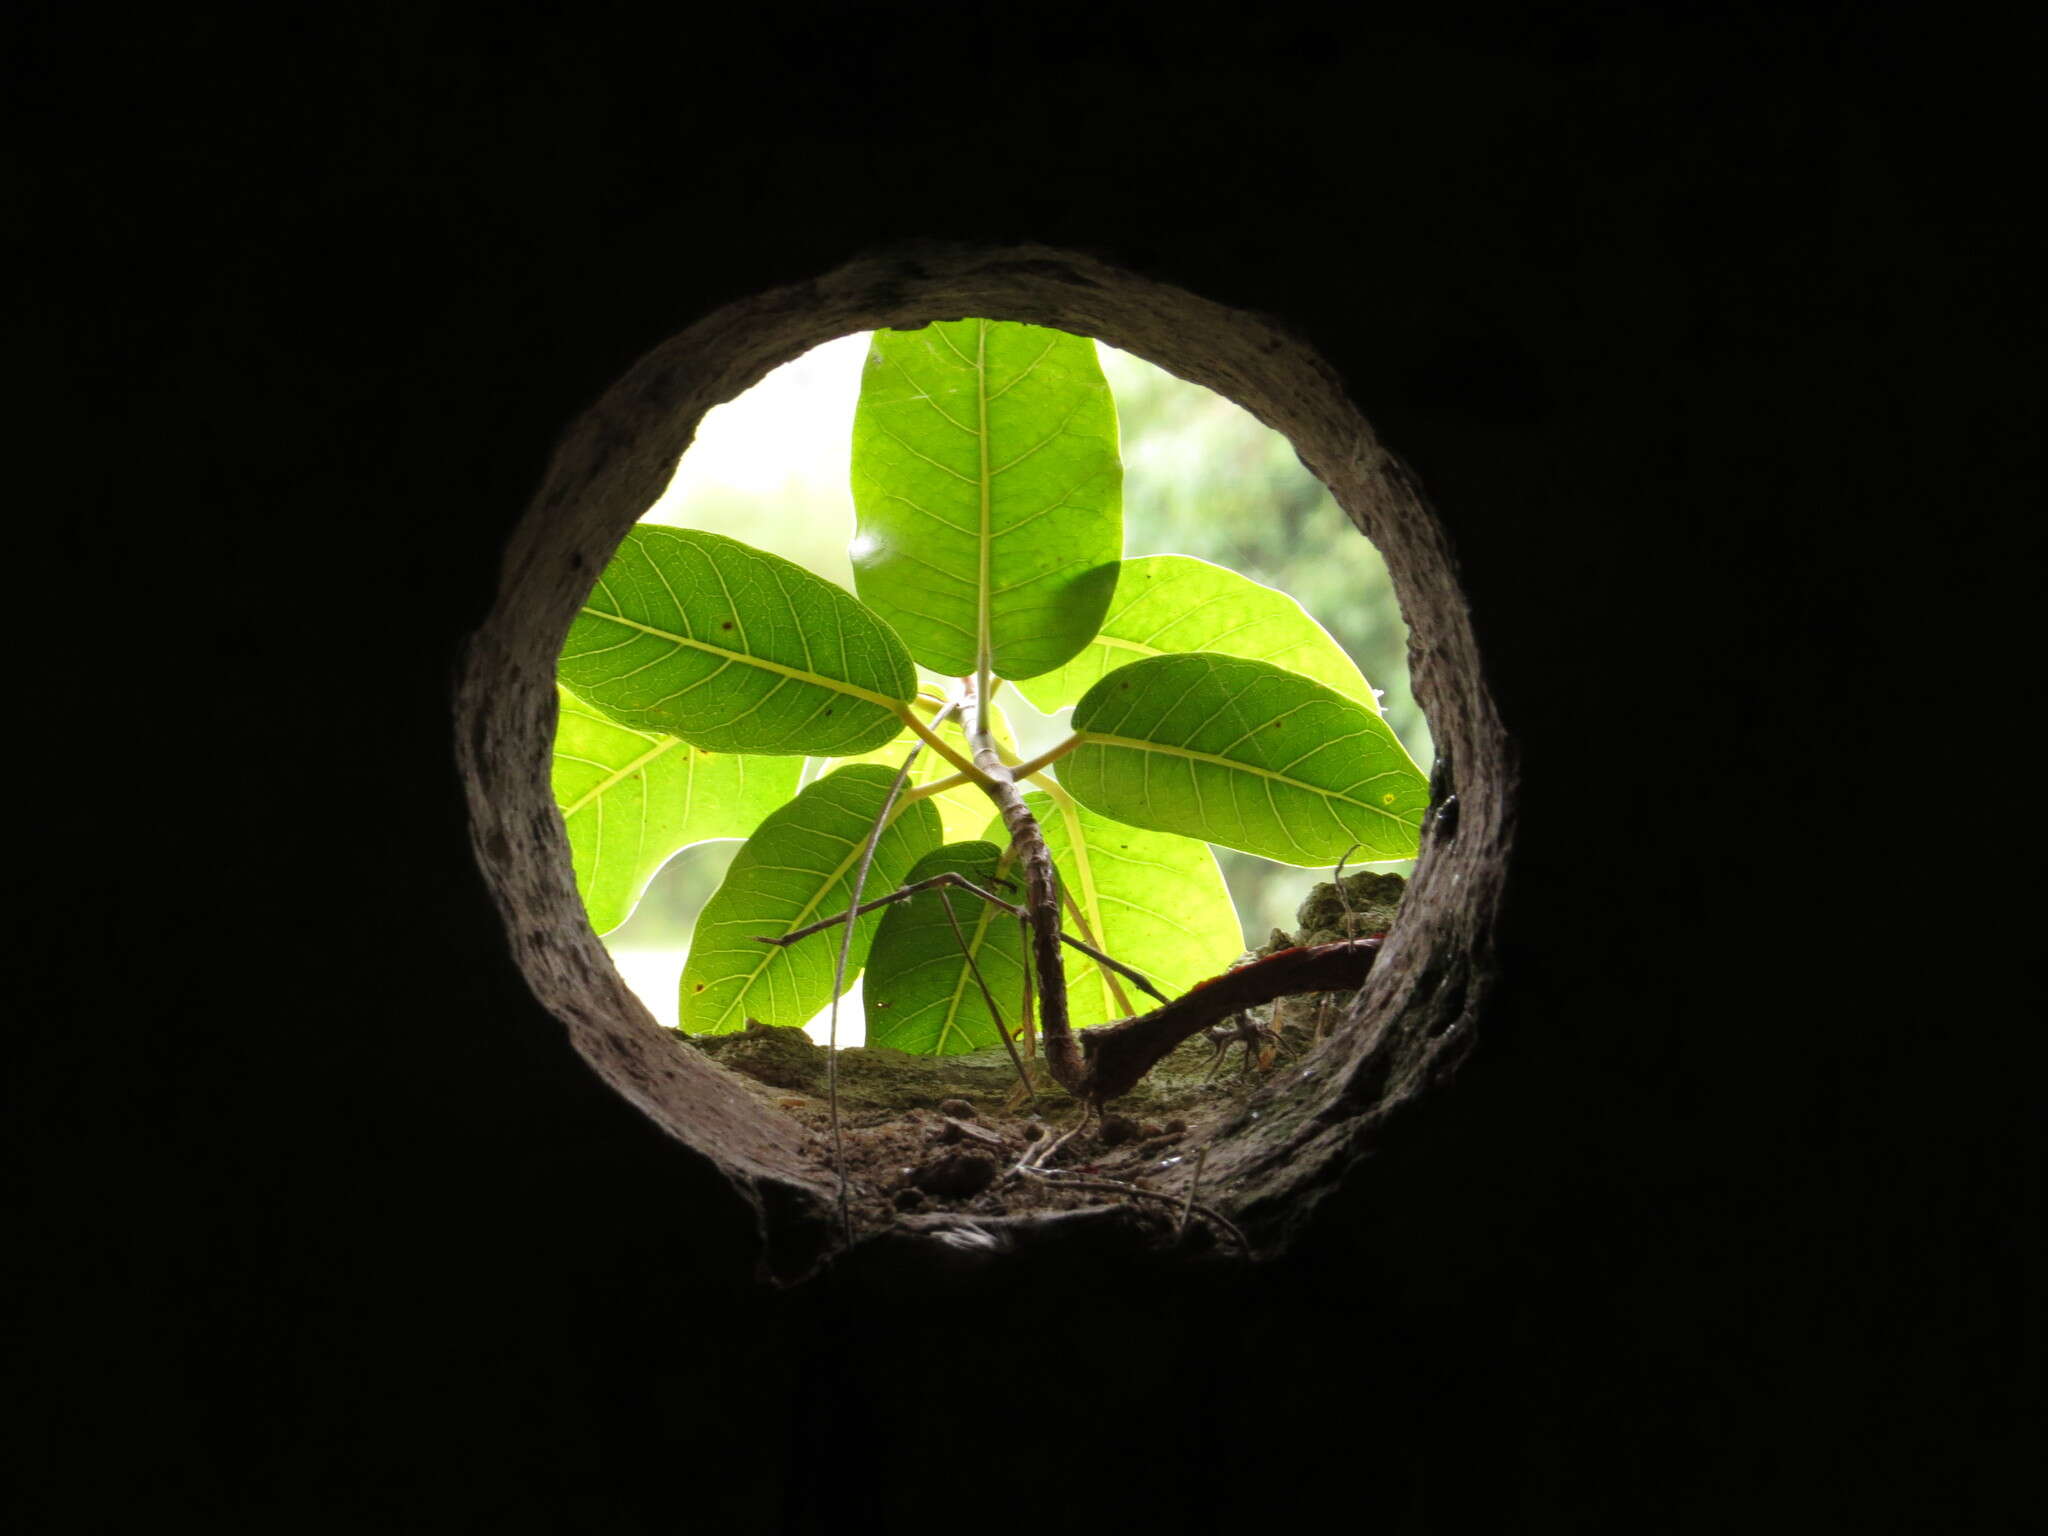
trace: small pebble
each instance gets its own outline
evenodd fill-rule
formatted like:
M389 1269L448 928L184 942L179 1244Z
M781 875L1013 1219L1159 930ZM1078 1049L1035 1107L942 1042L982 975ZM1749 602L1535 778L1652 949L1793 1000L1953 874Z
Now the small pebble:
M1104 1118L1098 1129L1097 1136L1102 1145L1113 1147L1131 1141L1140 1134L1140 1127L1135 1120L1127 1116L1113 1115Z
M997 1171L995 1160L978 1152L954 1152L939 1157L921 1167L912 1176L912 1183L926 1193L944 1198L965 1198L977 1194L994 1181Z

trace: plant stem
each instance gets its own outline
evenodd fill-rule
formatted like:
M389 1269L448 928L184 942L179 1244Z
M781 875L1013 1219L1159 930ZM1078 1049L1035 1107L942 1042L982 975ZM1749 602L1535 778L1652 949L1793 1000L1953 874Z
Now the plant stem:
M754 935L755 941L783 947L867 913L931 890L960 889L1028 923L1028 910L978 886L956 872L947 871L910 884L861 904L858 908L836 914L782 935ZM1060 940L1098 963L1127 978L1162 1003L1170 1001L1144 974L1106 954L1087 940L1062 932Z
M1025 876L1025 901L1047 1063L1055 1080L1077 1097L1084 1097L1087 1072L1070 1025L1066 984L1060 950L1062 939L1057 881L1046 841L989 731L985 692L980 696L967 734L976 764L988 782L983 786L997 805Z
M1078 735L1070 735L1067 739L1035 757L1015 766L1011 770L1013 777L1020 780L1028 778L1062 758L1081 744Z
M846 923L836 962L828 1025L827 1081L829 1111L838 1186L838 1205L843 1237L849 1249L853 1242L849 1192L837 1095L837 1023L855 929L853 920ZM854 877L850 898L856 911L881 835L894 819L898 803L921 747L913 745L900 767L866 841ZM950 708L935 716L935 724L942 724L951 712ZM916 724L913 716L906 710L903 717Z
M949 925L961 952L994 1022L999 1036L1018 1072L1025 1092L1035 1098L1036 1089L1004 1021L1001 1010L979 966L975 955L952 907L946 891L941 887L939 895Z
M934 719L933 725L929 727L916 718L914 711L908 705L898 708L899 717L928 746L976 782L981 783L985 776L975 765L940 738L935 727L942 723L956 706L950 705Z
M903 798L908 804L940 794L967 783L979 783L979 776L963 772L907 791Z

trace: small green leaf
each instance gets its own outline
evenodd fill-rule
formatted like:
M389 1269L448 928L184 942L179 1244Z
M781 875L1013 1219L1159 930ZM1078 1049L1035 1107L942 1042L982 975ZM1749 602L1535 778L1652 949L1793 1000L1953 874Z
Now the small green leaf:
M686 1033L730 1033L743 1027L750 1016L772 1025L804 1025L829 1002L840 940L836 926L784 948L758 942L756 936L781 936L848 909L861 852L897 774L894 770L867 764L841 768L805 788L795 799L769 816L738 851L723 882L700 912L680 982L679 1024ZM878 841L862 900L896 889L913 863L940 843L939 813L926 802L904 805ZM879 911L857 919L846 981L858 974L881 918Z
M631 530L572 626L559 663L563 680L586 701L628 727L673 735L712 751L830 756L862 752L892 738L902 727L897 708L915 693L915 668L890 628L841 589L788 561L714 533L641 525Z
M1060 669L1017 685L1031 702L1047 714L1074 702L1106 672L1147 656L1172 653L1212 652L1269 662L1319 682L1380 712L1377 697L1348 653L1290 596L1224 567L1184 555L1157 555L1124 561L1114 599L1097 636L1081 653Z
M1170 997L1227 968L1244 950L1240 923L1214 855L1204 843L1165 832L1145 830L1097 815L1067 795L1033 791L1025 799L1039 822L1064 890L1078 906L1097 947L1143 973ZM1128 982L1068 949L1070 1018L1078 1028L1142 1013L1157 1004ZM1068 915L1062 918L1068 931L1084 938ZM990 828L993 837L1006 837L1000 819Z
M673 737L634 730L610 719L559 687L560 712L552 759L552 787L568 833L577 887L594 930L602 935L626 922L656 871L684 846L713 839L744 837L795 793L803 760L791 757L749 757L709 753Z
M991 802L985 792L972 782L955 786L930 798L940 814L947 842L967 841L979 836L989 817ZM959 770L941 754L927 747L919 755L912 769L911 787L921 787L956 775ZM832 763L835 767L844 762L870 762L897 769L920 738L906 730L899 738L871 752ZM990 708L992 734L1000 746L1014 753L1017 748L1006 719L992 701ZM950 722L938 729L939 737L966 757L971 757L962 724Z
M970 952L1006 1023L1014 1031L1021 1013L1023 941L1017 920L967 892L924 892L888 909L871 950L863 992L866 1011L866 1043L924 1055L957 1054L1000 1043L998 1028L965 957ZM957 872L984 889L1020 902L1020 892L997 884L1009 875L1009 856L992 843L973 841L950 844L923 857L904 877L909 884L943 872ZM960 929L957 936L945 910L948 902Z
M1329 865L1355 846L1361 861L1412 857L1428 795L1427 782L1383 720L1365 706L1317 682L1263 662L1204 653L1147 658L1105 675L1076 704L1071 723L1080 744L1060 762L1060 780L1078 800L1106 816L1159 830L1172 830L1292 865Z
M1122 475L1113 402L1089 339L1035 326L966 318L910 332L875 331L855 416L851 480L859 525L850 550L859 596L900 632L916 661L946 676L968 676L987 650L997 677L1029 677L1062 665L1092 638L1113 595L1122 543Z

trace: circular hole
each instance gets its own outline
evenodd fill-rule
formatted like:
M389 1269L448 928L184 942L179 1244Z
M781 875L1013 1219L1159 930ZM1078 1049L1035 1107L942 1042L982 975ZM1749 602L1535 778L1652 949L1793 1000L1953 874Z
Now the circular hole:
M1161 651L1222 649L1304 663L1341 683L1347 657L1416 764L1431 761L1427 724L1408 687L1406 636L1383 561L1350 525L1286 440L1232 402L1112 347L1096 349L1116 406L1123 466L1123 551L1132 595L1163 577L1188 596L1151 595L1110 632L1127 648L1140 640ZM694 924L723 879L744 826L719 822L715 798L732 787L665 741L609 723L583 702L570 702L558 730L554 778L589 916L625 979L661 1025L679 1024L678 987ZM705 417L664 492L640 523L731 535L851 590L855 512L848 488L849 430L856 412L869 336L858 333L816 347ZM1108 949L1178 991L1287 933L1304 942L1314 933L1359 928L1388 903L1363 901L1366 888L1397 889L1413 859L1353 860L1347 872L1361 899L1347 914L1326 893L1303 928L1303 897L1330 874L1213 844L1235 918L1196 925L1208 943L1183 959L1146 907L1175 911L1178 921L1221 900L1212 880L1179 897L1170 885L1105 895L1090 881L1087 920ZM1037 683L1005 688L998 707L1028 758L1063 740L1070 709ZM1289 635L1284 604L1252 594L1265 607L1235 607L1219 573L1194 570L1187 559L1203 561L1300 601L1308 621ZM939 798L948 841L979 838L991 817L987 802L970 790ZM835 1024L841 1046L864 1044L863 998L858 967ZM949 1000L948 1013L969 1015L976 1039L990 1027L971 990ZM774 1025L801 1023L823 1044L828 1008L807 1020L769 1013L773 1000L757 1009ZM1099 969L1080 963L1081 983L1116 998ZM952 1050L965 1048L964 1029L943 1019L938 1030ZM833 765L813 757L799 770L807 783ZM927 779L948 765L927 754L918 770ZM1176 610L1208 602L1212 623ZM1316 649L1318 626L1342 653ZM922 686L941 689L946 679L925 671Z
M1348 1116L1365 1137L1388 1087L1445 1075L1421 1070L1461 1052L1492 973L1488 935L1506 850L1513 777L1506 744L1486 697L1443 535L1405 472L1381 449L1312 352L1264 322L1088 260L1053 252L951 252L873 258L799 290L768 294L713 315L645 358L565 439L541 493L516 532L497 606L471 648L459 702L458 748L471 800L478 853L536 996L565 1022L583 1053L623 1094L717 1164L793 1234L778 1238L785 1268L801 1269L829 1240L830 1175L816 1157L817 1139L760 1090L719 1070L651 1024L584 921L550 781L555 656L593 581L634 522L660 499L668 475L707 409L734 398L777 365L847 333L987 314L1096 338L1234 400L1286 437L1356 526L1381 550L1409 623L1415 699L1431 718L1441 759L1421 855L1399 926L1361 994L1341 1002L1351 1026L1305 1064L1277 1070L1207 1146L1203 1186L1252 1221L1258 1240L1282 1240L1279 1213L1299 1194L1338 1175L1327 1135L1305 1154L1308 1125ZM1162 1142L1162 1187L1187 1176ZM1006 1218L987 1210L945 1218L987 1225ZM1115 1139L1147 1143L1115 1126ZM1047 1216L1012 1217L1023 1228Z

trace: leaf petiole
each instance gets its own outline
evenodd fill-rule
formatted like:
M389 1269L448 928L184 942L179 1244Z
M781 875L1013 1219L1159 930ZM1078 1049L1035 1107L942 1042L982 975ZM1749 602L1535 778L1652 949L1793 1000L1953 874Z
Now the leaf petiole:
M1021 779L1036 774L1073 751L1080 743L1079 736L1069 736L1066 740L1028 760L1017 765L1012 770L1013 776Z
M962 772L906 792L902 799L908 803L938 795L968 783L979 782L979 776Z
M990 782L986 775L955 749L943 741L936 732L919 720L910 706L898 706L898 714L908 728L922 739L923 743L955 766L969 780L987 787Z

